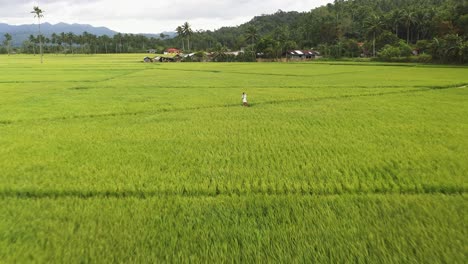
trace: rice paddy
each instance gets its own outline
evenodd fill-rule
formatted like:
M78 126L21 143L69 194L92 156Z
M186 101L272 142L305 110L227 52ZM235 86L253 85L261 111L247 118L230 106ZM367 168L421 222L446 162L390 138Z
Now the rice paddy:
M0 56L0 216L0 263L37 262L43 263L112 262L136 263L147 262L384 262L431 262L466 263L466 229L468 153L468 68L430 65L351 63L189 63L147 64L137 61L145 55L49 56L42 66L34 56ZM241 92L247 92L250 107L241 107Z

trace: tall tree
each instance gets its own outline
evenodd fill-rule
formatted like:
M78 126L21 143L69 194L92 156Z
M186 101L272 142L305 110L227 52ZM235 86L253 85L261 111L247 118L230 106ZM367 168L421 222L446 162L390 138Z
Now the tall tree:
M32 35L29 36L29 42L32 44L33 50L34 57L36 54L36 48L37 38L36 38Z
M273 35L274 39L278 42L280 50L279 50L281 54L283 53L283 49L285 45L285 43L289 40L290 36L290 30L288 26L282 25L284 26L278 27L273 31ZM278 52L277 54L277 58L278 56Z
M254 43L258 40L259 36L258 31L256 27L251 25L251 26L248 27L245 32L245 37L247 41L251 41L251 44L254 45L256 44Z
M255 43L259 36L257 28L252 25L248 27L244 34L245 34L245 38L247 41L251 41L252 47L253 60L254 59L256 59Z
M184 35L184 30L182 26L178 26L176 29L176 31L179 39L180 38L182 41L182 49L185 50L184 37L185 33Z
M186 37L187 41L187 49L190 50L190 39L193 34L193 32L189 23L187 22L185 22L182 27L183 31L183 35Z
M402 20L403 14L402 10L398 9L396 9L391 13L391 17L390 17L393 28L394 26L396 36L399 37L399 25L401 24Z
M10 55L10 46L12 38L12 36L8 33L7 32L4 36L5 40L4 39L4 44L7 48L8 55Z
M415 21L415 13L410 10L404 10L402 14L402 19L406 27L407 37L407 44L409 44L410 40L410 35L411 25L413 25Z
M34 6L33 9L33 11L31 13L35 14L35 18L39 19L38 20L39 36L40 51L41 65L43 62L43 57L42 42L41 25L41 19L43 16L44 11L39 8L38 6Z
M59 35L59 44L61 48L63 54L64 49L63 46L63 44L67 42L66 41L67 38L65 32L61 32Z
M115 35L114 34L113 39L115 43L115 51L116 49L115 53L122 53L122 41L123 35L120 33L119 33Z
M376 50L375 46L376 40L376 35L381 32L382 29L384 24L383 23L379 15L374 14L370 16L364 21L364 24L366 28L368 33L372 35L373 51L373 55L375 58L376 54Z
M55 51L56 55L58 52L58 35L55 33L54 32L51 36L51 42Z
M100 42L104 45L104 49L106 54L108 53L108 46L107 46L110 41L111 43L111 40L109 36L105 35L99 37Z
M65 38L66 36L66 40L65 42L69 45L70 51L73 55L73 44L75 40L75 34L72 32L68 32L67 34L66 32Z

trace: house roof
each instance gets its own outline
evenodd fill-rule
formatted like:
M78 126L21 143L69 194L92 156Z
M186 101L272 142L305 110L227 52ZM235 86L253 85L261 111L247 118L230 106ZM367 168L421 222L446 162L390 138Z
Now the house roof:
M288 50L287 52L289 55L302 56L304 55L309 56L313 56L318 54L319 53L313 50Z

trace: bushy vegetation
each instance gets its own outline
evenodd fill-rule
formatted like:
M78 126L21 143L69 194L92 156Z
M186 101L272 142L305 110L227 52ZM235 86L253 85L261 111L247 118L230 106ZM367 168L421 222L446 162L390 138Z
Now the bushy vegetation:
M240 63L199 64L192 63L146 64L137 62L143 54L111 56L45 56L46 65L22 55L0 57L0 214L0 259L7 262L220 262L224 261L311 262L440 262L463 263L466 241L464 222L466 216L467 126L468 108L466 104L468 77L466 68L367 63L260 64ZM249 96L250 108L240 107L240 95L245 91Z

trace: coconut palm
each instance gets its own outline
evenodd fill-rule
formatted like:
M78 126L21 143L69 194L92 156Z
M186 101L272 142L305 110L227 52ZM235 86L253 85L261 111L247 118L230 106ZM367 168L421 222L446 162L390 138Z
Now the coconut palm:
M403 15L403 11L399 9L395 9L391 14L390 19L393 26L394 27L396 36L399 37L399 25L401 24Z
M402 14L402 22L403 20L405 27L406 25L407 33L407 44L409 44L410 40L410 33L411 25L414 24L415 20L415 13L409 10L404 10Z
M255 26L251 25L246 30L244 34L245 34L245 38L247 41L251 41L252 47L252 53L255 61L256 55L256 53L254 49L256 40L257 40L259 36L258 33L257 29Z
M182 26L178 26L176 29L176 31L178 35L178 36L182 41L182 49L185 50L184 39L184 28L183 30Z
M12 38L12 36L8 33L7 32L4 36L5 40L4 41L5 46L7 47L8 55L10 55L10 45Z
M66 40L65 42L69 45L70 51L73 55L73 45L75 38L75 34L71 32L69 32L65 34L65 38Z
M39 19L38 20L39 36L40 51L41 59L41 63L43 63L43 59L42 42L41 25L41 21L40 21L43 16L44 11L39 8L38 6L34 6L33 9L33 11L31 13L35 14L35 18Z
M29 42L32 44L34 57L36 54L36 47L38 40L38 38L36 38L32 35L29 35Z
M247 41L251 41L251 44L254 45L259 36L258 37L258 32L256 27L254 26L249 26L246 31L245 33L245 37Z
M67 36L66 36L65 32L61 32L59 36L59 42L60 40L59 44L63 54L64 50L63 44L66 43Z
M109 36L105 35L104 35L100 37L99 38L104 46L104 48L107 55L108 52L108 46L107 48L108 43L112 42L112 41Z
M55 33L54 32L51 36L51 41L53 48L54 49L56 54L57 54L58 50L58 35Z
M434 11L430 9L423 9L417 11L415 17L416 21L415 25L417 30L417 42L421 39L426 39L427 35L431 28L431 24L433 23L434 19Z
M190 37L192 36L193 32L189 23L187 22L185 22L182 26L183 31L183 35L187 38L187 49L190 50Z
M376 54L375 44L376 40L376 34L378 34L382 29L384 25L379 15L374 14L370 16L364 21L364 26L365 26L369 34L371 34L373 37L373 55L375 58Z

